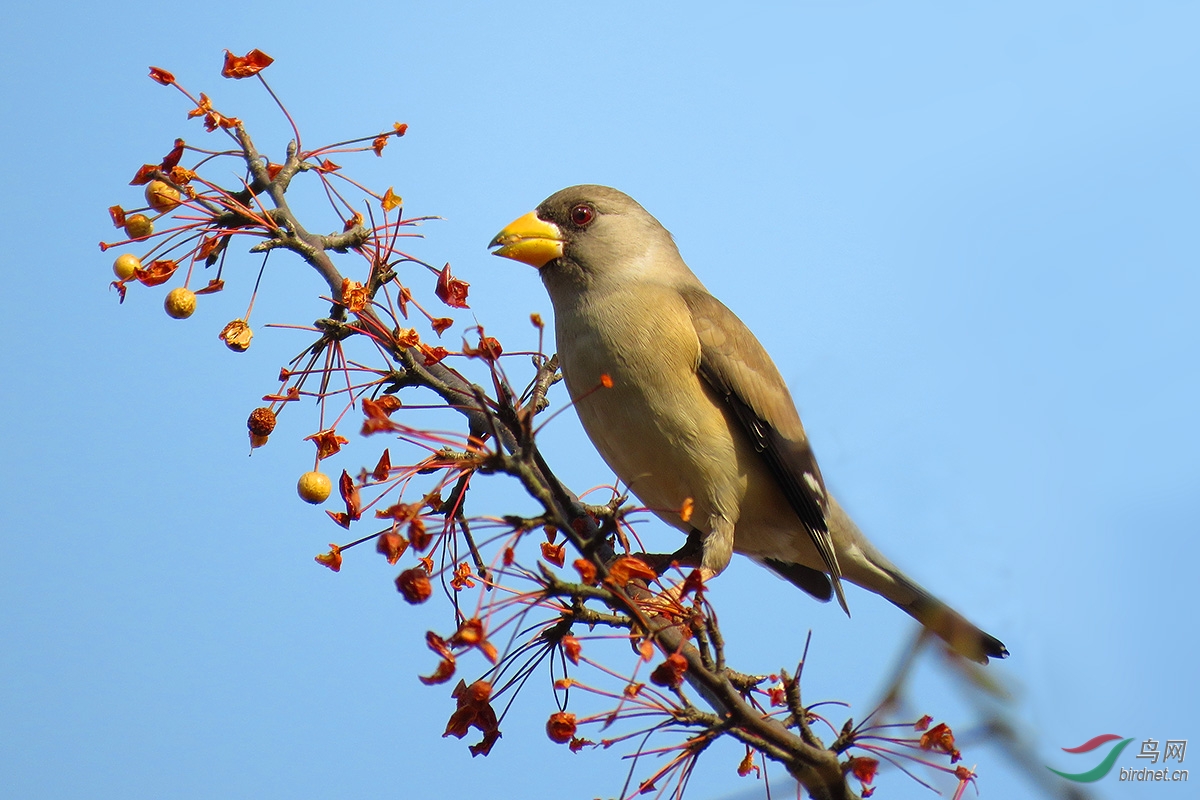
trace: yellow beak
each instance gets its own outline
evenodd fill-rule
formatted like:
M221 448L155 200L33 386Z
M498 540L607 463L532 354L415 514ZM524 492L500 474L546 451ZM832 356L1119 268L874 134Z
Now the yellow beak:
M557 226L539 218L535 212L530 212L509 224L490 242L489 248L499 247L492 254L526 263L539 269L547 263L563 256L563 243L561 231Z

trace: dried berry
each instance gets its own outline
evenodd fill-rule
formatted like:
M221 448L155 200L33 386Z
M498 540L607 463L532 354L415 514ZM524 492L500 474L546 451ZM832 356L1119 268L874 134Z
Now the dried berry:
M251 434L264 437L270 435L273 431L277 422L277 418L275 412L268 407L260 407L253 410L250 415L247 422L247 427Z

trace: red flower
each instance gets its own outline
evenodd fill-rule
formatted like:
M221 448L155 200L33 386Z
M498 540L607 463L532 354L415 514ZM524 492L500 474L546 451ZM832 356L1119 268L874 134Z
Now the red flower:
M467 299L469 284L451 276L449 263L447 263L439 274L438 280L435 291L437 297L449 306L456 308L468 308Z
M676 688L682 683L683 677L687 670L687 662L685 657L677 653L673 653L661 664L653 670L650 676L650 681L656 685L671 688Z

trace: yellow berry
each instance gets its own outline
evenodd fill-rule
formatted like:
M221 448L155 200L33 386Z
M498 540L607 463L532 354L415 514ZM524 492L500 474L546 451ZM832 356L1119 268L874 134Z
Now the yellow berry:
M126 217L124 227L125 233L132 239L143 239L149 237L153 232L153 223L151 219L143 214L134 214Z
M148 205L156 211L164 213L173 209L180 204L180 192L162 180L153 180L146 185L145 196Z
M141 262L138 257L130 253L123 253L118 256L114 262L113 267L114 274L122 281L127 280L133 276L135 270L141 268Z
M169 292L165 299L164 306L168 315L176 319L186 319L194 313L196 306L196 295L190 290L184 287L177 287Z
M330 496L332 489L332 484L329 476L317 471L310 471L301 476L297 485L297 490L300 497L305 501L312 504L321 504Z

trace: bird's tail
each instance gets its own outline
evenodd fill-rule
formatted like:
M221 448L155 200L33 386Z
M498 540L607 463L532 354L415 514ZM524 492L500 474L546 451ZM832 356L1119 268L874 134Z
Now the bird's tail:
M901 603L896 597L888 597L892 602L946 642L953 651L975 662L986 664L989 658L1006 658L1009 654L1004 644L995 637L983 631L949 606L897 571L888 570L896 583L903 587L910 600Z
M886 598L943 640L957 653L975 662L987 664L989 657L1006 658L1009 652L1000 640L984 632L911 579L879 552L866 538L832 496L830 502L830 528L838 545L844 573L848 580Z

